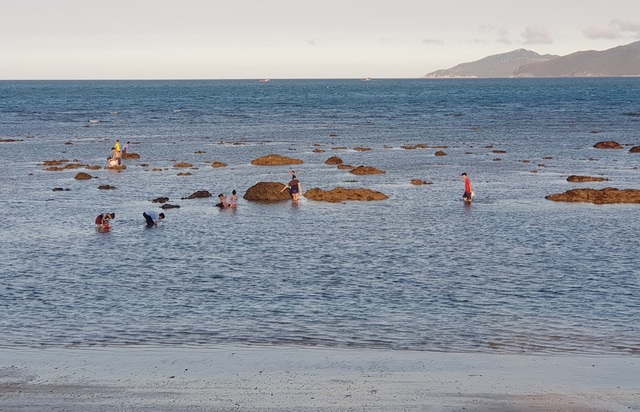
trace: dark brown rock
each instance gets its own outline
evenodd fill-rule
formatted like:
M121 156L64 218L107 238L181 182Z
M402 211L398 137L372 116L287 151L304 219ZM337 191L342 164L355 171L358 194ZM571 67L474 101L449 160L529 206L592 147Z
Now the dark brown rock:
M79 180L89 180L95 177L83 172L78 172L74 178L74 179Z
M301 164L304 162L299 159L295 159L280 155L276 154L271 154L252 160L250 164L257 165L265 166L274 165L284 165L297 164Z
M186 168L193 167L193 165L187 162L181 162L174 164L173 168Z
M640 203L640 190L634 189L619 189L615 188L593 189L575 189L559 194L552 194L545 197L545 199L554 201L571 202L585 202L597 204L626 203Z
M337 169L342 170L349 170L354 169L354 166L347 164L338 164L337 167Z
M160 207L163 209L169 209L180 208L180 206L179 205L165 204L164 204Z
M575 182L579 183L586 182L595 182L608 181L609 179L602 177L581 176L579 175L572 175L567 178L568 183L569 182Z
M216 161L211 164L211 167L216 168L220 168L227 167L227 164L222 162Z
M329 191L325 191L319 188L314 188L307 191L304 195L306 198L317 201L333 202L334 203L346 201L366 201L383 200L388 199L388 196L380 192L374 191L370 189L358 188L354 188L350 189L341 187L338 187Z
M98 189L103 190L111 190L116 189L116 187L111 185L100 185L98 188Z
M603 141L595 144L593 147L599 149L622 149L623 147L618 142L612 141Z
M330 165L336 165L344 163L342 162L344 161L340 158L336 156L332 156L325 161L325 164Z
M44 161L42 165L45 166L59 166L65 163L67 163L70 161L66 159L62 159L60 160L54 160Z
M282 183L274 182L259 182L247 190L244 195L243 198L249 201L258 201L271 202L282 201L291 199L291 196L287 190L281 190L286 186Z
M189 196L181 199L188 199L205 198L212 197L212 194L209 192L205 190L201 190L193 193Z
M63 188L57 187L55 188L54 188L51 190L55 192L62 191L69 191L71 190L67 188Z
M178 176L192 176L192 173L188 172L181 172L176 175Z
M629 153L640 153L640 146L636 146L632 147L629 151Z
M435 154L435 156L447 156L447 153L443 151L436 151Z
M432 184L432 182L428 182L424 180L418 179L412 179L411 182L412 185L425 185Z
M159 197L157 198L152 200L153 203L165 203L169 201L169 198L167 197Z
M362 165L357 167L350 170L349 173L360 175L381 174L387 173L383 170L378 169L374 167Z
M126 152L128 153L123 153L122 156L123 159L140 159L140 155L136 153L130 152Z
M360 152L366 151L370 151L373 149L366 147L355 147L354 150L357 151L362 151Z

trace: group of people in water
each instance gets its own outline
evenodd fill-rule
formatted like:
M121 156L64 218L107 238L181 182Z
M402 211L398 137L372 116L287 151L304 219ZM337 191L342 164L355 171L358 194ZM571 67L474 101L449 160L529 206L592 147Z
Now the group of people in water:
M294 171L290 170L291 179L280 191L288 190L293 201L297 202L302 192L302 187L301 183L297 178ZM218 202L214 205L221 209L236 209L238 205L238 198L236 190L233 190L231 196L227 198L223 193L218 195ZM121 165L122 154L127 153L130 143L129 142L121 148L119 139L112 149L114 156L108 159L110 165ZM96 217L95 222L98 231L110 231L110 221L115 218L115 212L101 214ZM143 212L143 214L147 227L152 227L157 226L158 222L166 217L164 213L160 213L150 210ZM471 181L465 172L460 175L465 184L463 197L463 201L468 203L472 201L475 196L473 190Z
M120 166L122 163L122 157L128 152L131 142L128 141L125 145L121 147L121 144L119 140L117 140L111 150L112 152L112 156L107 158L108 165L111 167L116 166Z

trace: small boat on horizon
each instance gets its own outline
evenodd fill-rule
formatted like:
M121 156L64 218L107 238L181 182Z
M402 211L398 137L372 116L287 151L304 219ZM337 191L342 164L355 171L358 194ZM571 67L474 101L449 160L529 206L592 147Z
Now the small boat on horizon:
M271 79L267 78L262 78L264 79L260 79L259 82L264 83L272 82L271 81Z
M370 77L365 77L361 78L361 81L370 81L373 79Z

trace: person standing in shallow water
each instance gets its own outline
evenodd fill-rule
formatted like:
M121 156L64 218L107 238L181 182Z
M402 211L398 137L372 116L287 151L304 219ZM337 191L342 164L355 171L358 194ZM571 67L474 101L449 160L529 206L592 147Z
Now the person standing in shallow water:
M463 196L463 201L469 202L473 200L474 195L472 187L472 184L466 173L462 173L462 178L465 183L465 188Z
M281 191L281 192L285 190L285 189L289 189L289 191L291 195L294 202L297 202L302 191L301 183L300 182L295 175L292 175L292 179Z
M232 208L237 208L237 206L238 198L236 190L233 190L231 195L228 200L228 206Z

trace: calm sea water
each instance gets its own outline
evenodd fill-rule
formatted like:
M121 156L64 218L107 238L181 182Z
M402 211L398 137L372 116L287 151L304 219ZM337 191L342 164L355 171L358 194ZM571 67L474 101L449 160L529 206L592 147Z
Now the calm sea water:
M0 347L259 344L510 353L640 354L640 269L638 265L640 205L559 204L545 200L543 196L577 187L640 188L640 157L625 150L596 150L593 143L612 139L626 145L640 145L640 79L521 79L517 80L356 80L190 81L0 82L0 138L19 141L0 143L4 158L0 165ZM241 200L237 211L218 211L212 199L181 200L197 190L240 194L259 181L287 182L289 167L253 167L251 159L274 152L304 160L295 169L305 188L366 187L388 194L387 201L329 204L303 199L298 203L257 204ZM76 170L45 172L42 161L64 159L103 166L115 140L130 141L141 159L125 161L125 172L87 171L98 179L75 181ZM164 195L181 208L169 210L159 228L145 229L142 211L159 208L150 200ZM349 164L384 168L385 175L357 176L323 163L334 154ZM92 222L98 213L110 211L117 214L111 233L97 233ZM463 205L461 172L468 172L478 198L471 206ZM610 178L604 183L572 184L565 180L572 173ZM192 163L191 176L179 176L173 165L181 160ZM447 147L407 150L400 146L417 144ZM411 186L413 177L430 181L433 185ZM212 161L226 162L227 168L211 168ZM97 190L100 184L114 185L116 190ZM444 150L448 156L434 156L435 150Z

